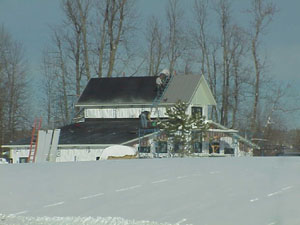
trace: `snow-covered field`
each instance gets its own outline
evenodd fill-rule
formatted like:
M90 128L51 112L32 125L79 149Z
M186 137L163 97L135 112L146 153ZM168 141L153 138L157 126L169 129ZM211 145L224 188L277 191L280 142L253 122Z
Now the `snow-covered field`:
M0 224L18 225L31 224L63 225L120 224L173 224L228 225L300 225L300 157L266 157L264 158L183 158L161 159L114 160L90 162L63 163L19 164L0 165Z

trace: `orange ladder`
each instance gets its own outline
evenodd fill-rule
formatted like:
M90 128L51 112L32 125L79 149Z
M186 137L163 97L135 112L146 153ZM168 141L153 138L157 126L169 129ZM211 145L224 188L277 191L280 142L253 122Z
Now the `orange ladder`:
M33 126L31 140L30 145L30 149L28 158L27 162L30 163L34 163L35 161L36 154L37 150L38 142L38 134L41 127L42 121L41 117L40 119L35 118L37 119L34 120L34 124ZM34 145L34 150L33 148Z

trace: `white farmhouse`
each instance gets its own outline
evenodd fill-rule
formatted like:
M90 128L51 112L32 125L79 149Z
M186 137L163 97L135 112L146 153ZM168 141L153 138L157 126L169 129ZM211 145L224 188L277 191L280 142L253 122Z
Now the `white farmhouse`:
M170 78L161 95L158 96L156 89L156 77L127 77L105 78L91 78L88 83L75 106L78 107L83 114L76 122L56 130L58 135L57 141L52 140L55 132L49 131L43 131L43 140L38 143L39 148L36 157L36 162L47 161L64 162L71 161L86 161L99 160L104 149L113 145L124 145L133 146L139 150L140 156L147 157L160 157L169 156L170 150L179 146L170 146L165 138L156 128L150 129L141 129L141 121L140 116L142 112L150 112L151 121L155 121L158 118L166 118L166 107L170 107L176 104L180 100L188 104L187 114L192 114L196 112L200 112L209 120L209 107L217 104L208 85L204 77L200 75L177 75ZM223 133L220 137L220 148L217 154L233 154L237 155L240 151L239 146L240 141L253 148L252 143L242 140L236 133L237 131L227 129L211 121L212 127L211 132ZM30 138L29 138L1 147L8 149L10 162L15 163L27 162L30 150ZM212 140L204 140L200 134L199 139L194 146L195 152L199 155L207 155L212 153L210 142Z

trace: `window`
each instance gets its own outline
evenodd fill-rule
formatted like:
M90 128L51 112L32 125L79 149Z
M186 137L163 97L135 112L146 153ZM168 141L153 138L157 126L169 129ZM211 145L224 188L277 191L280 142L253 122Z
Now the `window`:
M159 141L157 144L156 153L167 153L168 152L167 149L167 142L165 141Z
M19 159L19 163L27 163L28 161L28 157L20 157Z
M232 148L224 148L224 154L234 154L234 149Z
M142 146L138 148L138 151L141 153L150 153L150 146Z
M193 142L193 146L192 147L194 152L197 153L202 153L202 142Z
M150 153L150 145L149 140L148 138L144 138L140 140L140 145L139 143L138 151L141 153Z
M193 131L192 134L192 148L193 152L198 153L202 153L202 132L198 131Z
M212 153L220 153L220 143L217 141L216 140L212 141L209 145L209 151L210 155Z
M177 141L175 141L173 147L174 154L175 153L183 152L183 144L181 142Z
M202 107L192 107L191 110L192 116L199 113L202 117Z

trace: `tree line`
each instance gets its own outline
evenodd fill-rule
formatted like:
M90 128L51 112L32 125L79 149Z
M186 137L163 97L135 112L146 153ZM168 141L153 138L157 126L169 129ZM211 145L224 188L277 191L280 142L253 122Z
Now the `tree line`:
M47 127L52 128L70 123L73 116L78 112L74 111L73 104L81 93L83 88L91 77L134 76L155 76L164 68L168 68L172 74L188 75L193 74L204 75L218 104L210 109L210 118L230 128L238 129L253 136L262 134L272 125L276 129L281 129L283 125L282 119L285 108L287 93L285 88L277 83L268 72L268 62L264 53L264 36L277 11L276 7L270 0L249 0L248 8L243 9L242 13L246 20L242 24L233 0L216 0L212 1L204 0L185 1L173 0L164 1L165 9L159 16L153 15L148 19L139 13L139 2L132 0L61 0L61 7L64 17L60 24L51 25L51 42L44 48L41 69L42 78L41 85L41 101L43 105ZM145 26L141 21L146 20Z
M6 29L2 26L0 26L0 145L21 137L30 129L30 118L27 117L30 114L28 81L30 81L27 74L28 68L23 49L22 44L15 41Z

